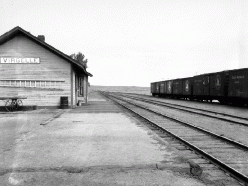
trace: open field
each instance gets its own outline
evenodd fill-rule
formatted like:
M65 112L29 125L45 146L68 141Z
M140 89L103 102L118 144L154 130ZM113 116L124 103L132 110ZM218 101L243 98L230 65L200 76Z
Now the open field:
M134 93L150 95L150 87L146 87L130 86L99 86L91 85L89 88L89 93L93 91L104 91L117 92L121 92Z

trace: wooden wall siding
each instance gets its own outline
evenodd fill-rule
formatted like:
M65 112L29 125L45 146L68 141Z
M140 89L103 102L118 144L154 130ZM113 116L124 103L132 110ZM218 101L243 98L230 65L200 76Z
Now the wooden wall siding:
M4 94L3 96L5 97L10 96L19 96L28 97L28 99L22 100L24 105L29 105L48 106L59 106L60 104L60 96L68 96L59 91L40 90L35 90L31 89L27 90L21 90L24 88L20 88L19 92L23 92L20 94L21 93L17 93L16 89L7 87L0 87L0 91L8 92L8 94ZM5 102L1 100L0 101L0 106L4 106L5 104ZM25 91L25 95L24 93Z
M31 80L36 81L40 80L47 81L61 81L60 90L53 90L55 89L47 90L48 89L26 88L18 87L14 88L10 87L0 87L0 96L12 95L25 96L29 99L25 100L25 104L36 104L39 106L60 106L60 96L68 96L69 106L71 103L71 64L42 47L23 36L16 36L16 37L4 44L0 46L0 57L40 57L40 64L0 64L0 80ZM1 106L1 100L0 103Z

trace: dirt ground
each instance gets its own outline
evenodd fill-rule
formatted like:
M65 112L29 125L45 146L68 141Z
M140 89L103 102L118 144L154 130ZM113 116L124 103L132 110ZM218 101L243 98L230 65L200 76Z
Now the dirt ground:
M98 107L98 113L86 113L82 112L88 107L86 106L71 110L51 112L48 117L44 117L44 111L36 111L36 115L28 114L21 114L17 116L13 116L11 122L6 115L1 116L2 121L1 126L5 123L5 128L12 122L16 122L14 128L16 137L13 140L13 146L1 153L0 182L0 186L11 185L25 186L42 185L90 185L94 186L103 185L150 185L181 186L222 185L212 181L204 182L199 178L190 174L189 164L184 159L180 153L178 152L167 143L162 141L151 131L117 108L109 113L102 107ZM103 98L97 94L91 94L88 100L103 102ZM104 110L104 114L100 112L99 108ZM2 136L1 140L5 140Z

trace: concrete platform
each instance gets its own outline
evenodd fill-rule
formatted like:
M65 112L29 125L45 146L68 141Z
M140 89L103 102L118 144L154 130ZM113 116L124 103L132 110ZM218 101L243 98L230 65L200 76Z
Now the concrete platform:
M96 96L90 95L95 99L89 100L88 104L72 110L69 110L42 125L34 122L35 131L27 127L23 133L16 141L13 161L10 167L0 170L0 181L1 185L105 185L191 185L206 185L196 178L191 176L189 172L189 165L183 161L181 156L167 144L158 139L155 134L129 115L121 110L121 108L104 99L96 93Z

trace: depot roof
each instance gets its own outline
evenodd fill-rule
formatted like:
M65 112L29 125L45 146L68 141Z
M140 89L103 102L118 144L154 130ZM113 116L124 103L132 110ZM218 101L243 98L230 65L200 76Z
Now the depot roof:
M0 35L0 45L1 45L18 35L21 34L22 34L28 38L29 39L33 41L43 47L60 57L72 64L76 66L86 74L91 77L93 76L91 73L87 72L84 66L77 61L73 59L69 56L65 54L57 49L48 44L43 40L42 40L26 31L20 27L18 26L16 27L2 35L1 37Z

